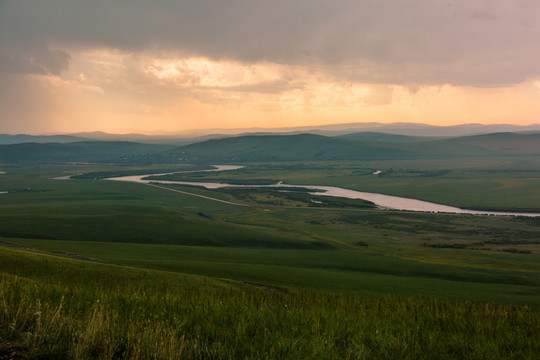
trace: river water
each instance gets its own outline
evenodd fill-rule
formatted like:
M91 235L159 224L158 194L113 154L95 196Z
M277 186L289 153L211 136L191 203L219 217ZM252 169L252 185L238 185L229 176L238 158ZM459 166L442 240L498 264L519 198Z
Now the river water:
M172 174L171 172L166 174L139 175L109 178L105 180L136 182L143 183L176 184L181 185L201 186L210 189L214 189L226 187L249 188L302 188L314 190L313 195L330 196L347 198L352 199L360 199L370 201L382 208L389 209L413 211L482 215L515 216L540 217L540 213L526 213L472 210L465 209L414 199L375 193L364 192L332 186L312 185L296 185L284 184L280 182L270 185L239 185L223 183L207 182L192 182L160 180L152 180L144 179L150 176L158 176ZM215 169L207 170L202 171L229 171L243 168L243 166L229 165L215 165Z

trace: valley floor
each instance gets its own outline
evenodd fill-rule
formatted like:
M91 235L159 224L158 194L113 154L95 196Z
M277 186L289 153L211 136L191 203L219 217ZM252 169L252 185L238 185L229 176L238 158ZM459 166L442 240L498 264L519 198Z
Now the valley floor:
M231 358L500 359L533 359L540 351L540 221L536 218L459 215L380 210L365 201L322 197L301 191L293 193L255 189L217 190L169 185L154 186L98 180L102 177L143 170L138 167L87 164L2 167L1 187L9 193L0 195L0 358L80 359L99 358ZM329 170L322 165L255 165L228 174L192 173L188 179L258 182L284 180L294 184L310 180L341 186L377 186L401 193L418 173L404 172L380 178L362 164L342 164ZM516 193L520 183L532 189L528 198L517 196L506 203L509 207L534 210L538 191L531 173L518 172L518 178L509 181L507 172L490 179L483 172L479 178L452 167L451 172L429 169L409 191L422 192L419 197L450 196L431 191L449 184L467 190L466 176L473 182L507 184L508 194ZM452 201L492 207L486 193L461 194ZM91 175L77 180L59 181L51 178L82 173Z

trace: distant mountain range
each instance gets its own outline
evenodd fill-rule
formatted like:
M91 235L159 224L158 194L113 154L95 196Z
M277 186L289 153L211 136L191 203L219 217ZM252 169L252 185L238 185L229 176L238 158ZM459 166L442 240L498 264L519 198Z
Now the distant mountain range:
M428 137L452 137L505 132L522 133L540 132L540 124L536 124L525 126L502 124L485 125L481 124L467 124L452 126L436 126L424 124L408 123L394 123L390 124L374 123L353 123L351 124L340 124L268 129L261 128L239 129L228 129L194 130L188 132L157 135L129 134L110 134L103 132L85 132L62 135L30 135L20 134L16 135L0 134L0 144L12 144L29 142L42 143L63 143L92 140L105 141L127 141L143 143L185 145L200 142L205 140L247 135L291 135L307 133L328 136L342 136L349 139L382 141L381 139L369 138L369 133L377 133L389 135L403 135L423 138ZM399 137L386 137L386 140L393 142L400 142ZM357 133L363 133L362 139L358 138ZM402 138L402 140L411 141L411 138Z
M179 145L202 141L214 138L226 137L229 135L210 135L195 137L187 137L167 135L154 135L132 134L110 134L103 132L85 132L66 135L35 135L19 134L15 135L5 134L0 134L0 143L5 145L9 144L32 143L66 143L86 141L125 141L152 144L174 144Z
M264 128L219 129L203 130L193 130L175 135L184 138L189 138L203 136L222 137L226 136L253 135L286 134L290 135L297 134L306 133L330 136L336 136L360 132L378 132L388 134L419 136L449 137L484 134L500 132L540 132L540 124L535 124L523 126L508 124L467 124L448 126L438 126L416 123L393 123L387 124L372 122L368 123L352 123L295 127L273 128L272 129ZM171 133L170 138L175 136Z
M516 133L504 132L489 134L452 137L426 137L388 134L372 132L360 132L341 136L327 136L312 134L284 135L247 135L207 140L182 146L121 141L85 141L66 143L31 143L0 145L0 163L51 163L74 162L113 163L125 164L222 163L301 161L361 160L404 159L425 159L529 155L540 156L540 133Z

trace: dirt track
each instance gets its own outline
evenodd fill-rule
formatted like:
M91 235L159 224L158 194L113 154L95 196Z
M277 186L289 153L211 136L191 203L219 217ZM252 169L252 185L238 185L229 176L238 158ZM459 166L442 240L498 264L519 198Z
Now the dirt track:
M210 197L192 193L187 192L169 188L152 184L146 184L146 185L175 192L181 193L182 194L194 196L206 199L215 201L232 205L241 206L245 206L249 207L250 205L232 202L215 198Z

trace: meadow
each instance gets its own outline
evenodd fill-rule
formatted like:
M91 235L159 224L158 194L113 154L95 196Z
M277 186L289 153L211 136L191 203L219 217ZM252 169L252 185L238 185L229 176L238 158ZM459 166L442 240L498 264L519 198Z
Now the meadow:
M310 357L322 358L379 359L458 358L462 359L533 358L539 352L540 314L537 307L489 303L461 302L393 296L367 297L282 289L254 284L247 284L178 273L90 263L0 246L0 268L2 272L0 286L0 357L49 359L113 359L117 358L154 359L191 358L195 359L276 358L288 359Z
M322 185L337 186L355 190L407 197L464 208L488 210L512 210L530 212L540 210L540 189L537 185L540 178L540 158L535 156L500 157L457 159L447 159L399 160L283 163L257 163L232 173L200 173L171 175L163 178L173 180L223 182L243 184L270 184L282 181L289 184L304 185ZM377 171L382 171L377 175L372 174Z
M202 188L170 185L158 188L147 185L98 180L111 174L156 173L192 168L185 166L56 165L13 165L1 167L0 189L9 193L0 195L1 318L0 357L10 351L32 358L299 358L306 354L326 358L531 358L538 352L540 289L540 220L533 218L436 214L378 210L361 201L343 202L335 198L325 206L317 206L301 192L290 195L263 191L211 191ZM431 196L427 182L437 177L440 188L454 181L463 191L470 185L454 180L460 176L474 182L522 181L532 189L528 197L515 196L510 203L497 202L499 208L534 209L534 160L524 158L509 165L501 159L493 163L419 162L264 164L252 164L236 172L177 174L182 179L265 181L346 186L375 191L381 180L389 180L387 188L399 192L405 181L423 180L403 196L426 189L422 196ZM493 193L485 189L469 201L488 207ZM189 195L196 194L248 205L236 206ZM55 180L51 178L82 173L91 174L76 180ZM371 174L377 168L383 170L383 176ZM468 199L463 194L451 199Z

